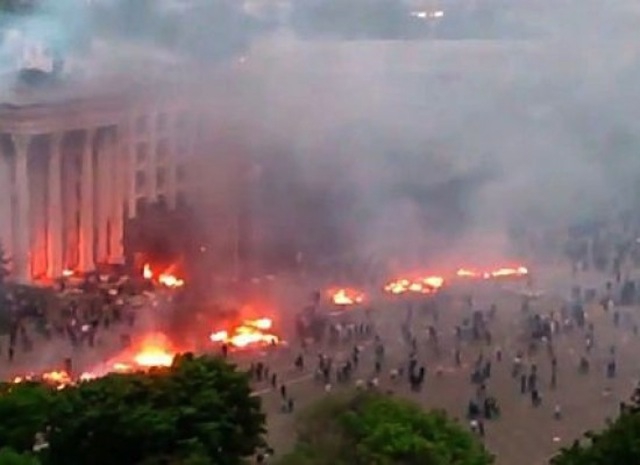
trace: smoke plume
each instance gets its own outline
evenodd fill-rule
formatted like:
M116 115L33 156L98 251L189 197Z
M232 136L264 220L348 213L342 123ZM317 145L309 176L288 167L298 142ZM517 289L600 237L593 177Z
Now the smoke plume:
M518 230L534 237L551 232L560 238L570 223L608 217L634 206L640 172L640 159L636 155L640 63L634 34L640 15L633 2L566 1L556 2L476 2L487 25L510 24L501 36L474 38L465 33L469 21L451 19L446 40L438 38L437 26L427 38L409 40L400 32L397 40L344 39L344 24L336 34L286 33L255 44L247 56L247 86L253 88L252 100L243 104L251 110L252 136L269 145L286 163L270 182L289 187L289 202L270 200L262 205L276 217L295 215L296 222L281 221L271 238L274 244L291 235L307 239L306 254L316 250L318 259L328 258L327 243L335 247L334 256L377 257L386 261L428 266L441 260L464 261L506 260L533 253L513 243ZM443 2L444 19L448 17L447 2ZM295 191L291 177L301 183ZM508 34L515 29L527 34Z

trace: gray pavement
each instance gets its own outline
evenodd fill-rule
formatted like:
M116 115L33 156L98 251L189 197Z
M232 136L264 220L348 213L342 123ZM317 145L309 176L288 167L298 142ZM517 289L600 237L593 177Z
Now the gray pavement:
M590 375L580 375L577 370L579 359L584 350L584 334L577 330L572 334L559 336L555 343L558 366L558 384L555 390L549 389L550 361L546 350L542 349L527 362L538 365L543 403L539 408L532 407L529 397L519 394L519 381L511 378L511 362L517 350L527 348L519 335L522 317L519 298L512 292L493 286L478 292L479 300L494 301L498 303L498 317L492 328L494 339L492 348L480 342L463 346L463 367L454 367L451 342L446 342L442 357L438 360L424 342L425 336L421 332L420 359L427 367L427 380L422 393L412 393L405 384L393 384L386 374L390 368L406 360L407 351L400 339L399 323L404 317L405 309L381 306L375 313L376 324L386 345L387 357L380 386L416 400L427 408L443 408L465 425L466 406L474 391L469 381L470 367L481 351L492 358L497 345L502 348L504 354L502 363L494 361L492 377L488 383L488 392L497 398L502 410L501 418L486 423L486 446L497 455L497 465L542 465L562 446L569 445L587 430L603 428L606 418L617 415L619 402L628 399L640 373L635 355L640 349L640 339L628 329L614 329L611 316L595 305L588 309L589 320L594 324L597 344L593 354ZM293 416L279 413L279 396L264 386L257 386L269 416L269 436L276 450L285 450L293 444ZM289 364L278 362L272 368L286 374L287 383L298 407L303 407L324 394L324 388L312 380L310 375L297 373L292 368L293 355ZM454 326L467 311L458 300L442 311L439 325L441 336L451 340ZM605 379L605 367L609 347L613 344L617 346L618 374L614 380ZM544 312L560 309L563 301L549 294L534 305L534 310ZM366 347L357 377L366 378L373 369L371 350ZM417 317L413 327L427 326L431 317ZM563 419L555 421L553 414L556 403L562 407ZM307 356L307 364L315 364L315 356ZM348 354L351 346L345 346L338 350ZM435 376L436 367L442 368L443 375ZM569 293L571 282L567 277L565 287ZM625 309L633 313L638 309Z

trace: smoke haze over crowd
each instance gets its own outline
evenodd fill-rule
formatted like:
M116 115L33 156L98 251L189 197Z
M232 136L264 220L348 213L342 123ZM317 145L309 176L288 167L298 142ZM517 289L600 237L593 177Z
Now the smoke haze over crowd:
M420 262L461 255L487 260L512 256L511 232L516 229L534 231L563 228L570 222L592 219L634 206L640 172L640 158L636 155L640 64L635 36L640 16L634 1L478 1L486 24L509 24L509 31L526 31L525 37L493 36L488 41L465 33L471 20L456 10L465 21L450 20L449 2L442 2L443 20L452 21L445 40L438 39L437 23L426 28L431 32L416 40L344 40L331 35L304 41L299 27L292 28L285 8L265 22L219 1L205 9L205 2L141 2L126 15L120 10L127 1L96 2L82 14L74 14L79 2L57 2L56 18L74 18L58 41L75 53L129 72L131 62L153 50L167 59L169 68L182 75L200 74L205 85L197 86L200 100L211 100L213 133L223 119L260 166L261 180L254 188L257 235L265 254L374 257L389 260L410 259ZM213 173L221 152L212 146L207 155ZM104 56L83 52L88 36ZM225 75L203 73L215 62ZM277 30L265 27L276 16L281 19ZM355 20L359 25L376 17L364 14ZM402 3L407 13L419 6ZM189 56L188 64L170 60Z
M306 187L329 201L324 211L309 203L290 207L310 211L305 220L295 224L300 230L307 221L311 231L343 237L349 252L388 259L424 259L442 257L487 260L513 257L509 232L517 228L539 233L547 229L566 231L567 223L597 219L634 205L640 162L637 156L637 85L640 75L637 46L632 37L638 16L630 2L546 2L537 2L537 8L529 8L526 2L511 2L502 13L537 35L526 39L399 41L300 41L292 37L254 48L247 61L264 94L263 112L257 114L269 136L291 153ZM332 227L320 227L327 220Z

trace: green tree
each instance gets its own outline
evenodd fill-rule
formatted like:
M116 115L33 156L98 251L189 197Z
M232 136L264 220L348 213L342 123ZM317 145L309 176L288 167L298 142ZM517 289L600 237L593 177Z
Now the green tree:
M48 386L37 383L27 383L19 384L5 383L0 386L0 437L0 447L8 447L20 452L32 450L36 433L44 431L49 421L48 414L54 406L57 399L56 392Z
M601 465L624 464L640 464L640 390L637 390L632 399L632 404L623 411L616 420L611 423L605 430L599 433L587 432L583 441L577 441L570 447L562 449L560 453L551 460L551 465Z
M448 465L490 465L494 460L473 436L447 417L442 411L425 412L415 403L376 393L363 393L349 396L332 396L323 400L301 416L297 425L298 442L293 452L282 458L281 465Z
M38 465L38 461L33 455L29 454L23 454L19 453L12 449L8 448L2 448L0 451L0 465Z
M219 358L197 357L187 354L176 359L172 367L155 369L145 373L114 374L56 391L37 385L14 385L6 387L0 399L0 446L10 446L18 452L31 451L36 433L46 431L49 448L41 454L41 462L46 465L150 465L163 464L180 465L213 463L223 465L238 465L263 443L264 421L259 398L252 397L248 376Z

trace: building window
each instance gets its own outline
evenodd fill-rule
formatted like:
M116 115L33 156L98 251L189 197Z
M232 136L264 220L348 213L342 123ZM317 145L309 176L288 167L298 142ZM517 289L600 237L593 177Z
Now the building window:
M141 116L137 118L136 123L136 130L138 134L142 134L147 132L147 117L145 116Z
M164 211L168 209L168 204L166 196L162 195L159 195L157 199L157 204L158 208L162 211Z
M177 144L176 153L177 151L176 156L187 156L188 154L188 144L184 136L178 140Z
M166 172L165 168L161 167L157 169L156 177L157 189L162 190L160 189L164 189L166 182Z
M178 182L184 182L186 179L186 168L184 164L180 164L176 166L176 178Z
M142 165L145 164L148 156L148 146L145 142L141 142L137 144L136 149L136 161L138 165Z
M137 193L142 193L146 187L146 180L147 182L146 173L143 171L137 171L136 174L135 182L136 190Z
M163 113L162 113L158 115L157 120L157 129L160 131L164 131L167 129L168 123L167 125L168 119L167 114Z
M180 208L184 208L187 205L186 196L184 192L181 191L176 193L176 206Z
M188 120L187 122L187 117L185 114L181 114L178 118L176 126L179 131L183 131L187 126Z
M158 142L157 151L157 157L159 161L163 161L167 159L169 154L169 140L165 138L163 138Z
M144 215L144 214L147 209L147 202L146 198L142 197L141 197L136 200L136 216L140 216Z

